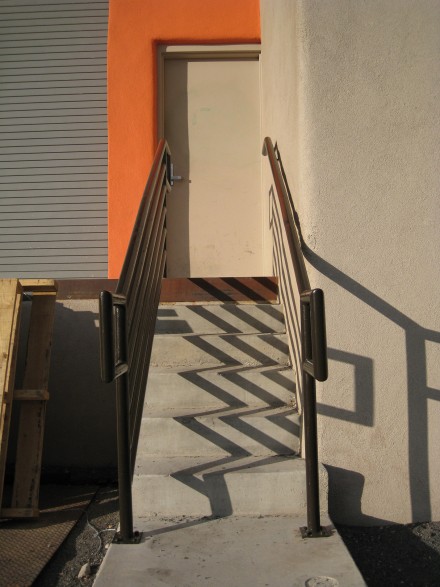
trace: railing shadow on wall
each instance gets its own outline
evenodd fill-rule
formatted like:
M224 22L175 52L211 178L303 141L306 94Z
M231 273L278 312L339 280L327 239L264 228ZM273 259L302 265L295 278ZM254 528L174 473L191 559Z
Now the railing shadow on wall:
M353 366L355 386L354 409L350 410L320 403L318 407L318 412L323 415L337 418L371 427L374 421L373 380L373 360L367 357L328 347L327 352L328 359ZM300 379L301 369L300 340L300 327L297 309L297 295L291 279L291 272L289 268L289 261L281 244L280 223L279 212L272 198L273 194L271 189L271 218L270 222L274 237L274 270L280 277L280 288L285 310L289 343L297 377L298 402L301 406L303 402L303 392Z
M411 511L413 520L424 521L432 519L428 443L428 401L440 401L440 391L428 385L427 355L426 348L427 343L440 343L440 332L423 327L376 294L324 259L306 245L302 233L300 220L295 208L284 169L280 152L277 145L277 157L302 250L308 263L327 278L402 329L405 341L407 393L409 478ZM369 427L375 426L375 409L373 359L344 350L328 348L328 359L350 365L354 368L354 409L350 410L319 402L316 409L320 415ZM290 322L290 343L293 349L298 349L299 322L292 293L296 292L290 280L286 258L279 244L281 220L273 200L274 193L272 187L271 223L274 233L274 265L282 270L285 290L286 320ZM366 523L383 523L388 521L374 518L362 514L360 506L364 481L363 476L358 472L327 466L331 486L333 477L342 477L334 493L339 493L338 502L347 497L342 489L345 484L356 489L355 504L358 519L364 519ZM299 399L302 395L301 384L298 380ZM298 352L295 359L298 363ZM330 509L332 499L330 494Z
M305 253L310 264L332 281L402 329L405 341L406 363L408 430L408 457L411 512L413 520L424 521L432 519L432 511L430 485L428 434L428 400L440 401L440 391L428 385L427 357L426 346L428 342L440 344L440 333L423 327L368 289L318 255L306 246ZM320 414L356 422L351 413L347 414L325 405L317 407ZM371 423L359 422L365 425L374 426L374 419ZM373 405L373 398L369 402Z

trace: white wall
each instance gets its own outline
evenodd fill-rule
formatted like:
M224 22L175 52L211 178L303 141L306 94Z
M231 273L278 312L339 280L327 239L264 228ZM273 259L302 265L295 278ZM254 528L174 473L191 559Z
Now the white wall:
M438 289L440 281L439 257L440 127L440 0L365 0L334 0L327 2L316 0L261 0L262 38L263 132L278 142L289 184L298 208L303 236L309 248L308 259L312 287L322 287L326 294L330 377L318 390L320 458L330 472L330 512L336 521L356 523L404 522L440 518L440 464L437 456L440 443L440 347Z

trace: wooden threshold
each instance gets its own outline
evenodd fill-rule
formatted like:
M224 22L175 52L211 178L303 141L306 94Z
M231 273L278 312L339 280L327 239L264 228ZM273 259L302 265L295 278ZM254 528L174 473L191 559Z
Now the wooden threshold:
M162 280L160 303L186 302L261 302L274 303L278 301L278 283L276 277L226 277L222 278L166 278Z
M57 300L84 299L98 299L100 291L105 290L113 292L115 291L118 279L58 279L58 293Z

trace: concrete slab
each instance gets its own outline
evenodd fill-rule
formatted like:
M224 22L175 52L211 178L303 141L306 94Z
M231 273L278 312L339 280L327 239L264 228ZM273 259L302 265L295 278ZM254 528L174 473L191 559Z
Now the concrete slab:
M168 407L172 405L177 408L212 407L218 408L231 406L250 405L256 406L265 405L292 405L294 399L295 383L295 374L292 367L272 365L263 367L226 366L224 367L178 368L166 370L152 367L149 374L146 396L146 406L151 408Z
M162 334L166 333L181 334L196 333L200 334L239 333L252 333L285 332L283 309L281 305L263 304L207 304L201 305L197 304L179 305L160 305L156 325L156 334Z
M93 486L42 485L40 496L40 516L35 519L2 519L0 526L0 587L24 587L32 585L43 568L54 555L78 520L88 507L98 488ZM7 487L7 494L10 499L9 490L13 488Z
M298 528L304 524L304 518L287 516L269 517L231 517L217 519L207 518L189 520L181 517L169 520L150 519L142 521L144 533L140 545L112 545L105 558L93 587L117 587L121 585L159 587L311 587L356 587L365 586L363 579L336 531L328 538L302 539ZM330 521L326 518L322 524L329 525Z

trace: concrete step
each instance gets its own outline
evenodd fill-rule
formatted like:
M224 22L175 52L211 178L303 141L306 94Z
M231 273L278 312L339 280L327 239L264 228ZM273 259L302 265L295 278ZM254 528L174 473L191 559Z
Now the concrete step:
M259 456L275 454L282 455L297 453L299 449L300 420L298 413L289 407L273 408L251 408L250 407L193 414L190 410L169 409L148 411L142 419L139 442L138 455L159 456L204 456L251 455Z
M159 408L173 406L177 408L225 408L229 406L263 406L292 405L295 391L295 374L292 367L276 366L254 367L230 366L222 367L161 369L157 368L150 369L146 395L146 407L151 408Z
M136 546L130 545L112 544L99 571L93 587L145 587L271 587L311 587L324 586L365 587L365 583L339 535L334 529L330 538L302 540L299 528L305 525L304 516L248 517L239 517L191 519L181 515L172 519L153 518L142 520L142 525L137 527L143 531L141 543ZM331 529L331 521L324 515L322 523Z
M150 366L164 368L209 366L238 365L258 366L279 364L286 366L290 364L286 334L245 334L237 335L233 334L215 335L165 335L155 335Z
M133 500L135 517L140 518L151 515L168 516L182 515L191 516L268 515L303 515L306 510L306 494L305 465L302 459L295 457L228 457L219 459L183 457L157 459L153 457L140 456L136 463L133 485ZM326 510L328 483L326 469L320 466L320 487L322 508Z
M190 304L186 305L178 304L159 305L156 333L188 334L192 333L203 334L218 334L227 333L231 334L246 333L268 333L272 332L281 333L285 332L283 308L278 304L234 304L230 303L222 304Z

